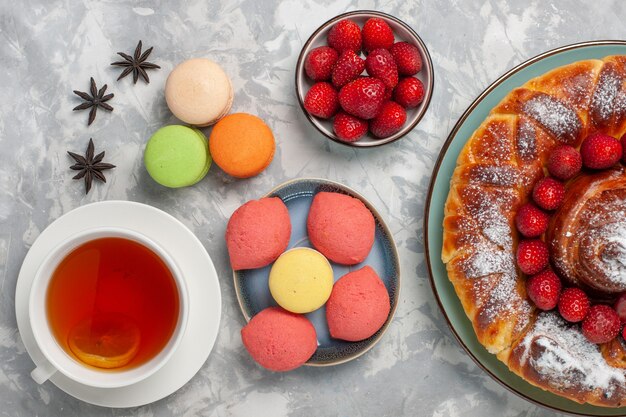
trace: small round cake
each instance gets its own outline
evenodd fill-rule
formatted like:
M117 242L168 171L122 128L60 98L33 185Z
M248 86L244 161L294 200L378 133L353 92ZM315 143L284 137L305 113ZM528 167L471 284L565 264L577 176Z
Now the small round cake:
M366 266L358 270L349 273L340 278L334 285L326 306L326 315L330 333L333 338L349 341L358 341L366 339L375 334L384 324L389 316L390 308L390 300L388 292L383 282L370 266Z
M307 318L301 315L295 314L278 307L270 307L263 310L253 317L250 321L241 331L242 342L253 359L263 367L273 371L290 371L303 365L314 353L317 348L317 338L315 328Z
M168 77L165 88L165 96L167 104L174 115L184 122L198 126L207 126L213 124L226 115L232 106L233 98L233 92L230 80L224 71L217 63L205 58L196 58L184 61L174 68Z
M226 241L231 265L234 270L238 270L260 268L268 265L278 258L287 248L291 233L291 223L288 210L280 198L274 197L249 201L237 209L230 218L226 229Z
M211 153L217 165L226 173L237 178L249 178L257 175L267 168L272 161L275 151L275 141L271 129L258 117L244 113L235 113L225 117L216 124L211 133L209 143Z
M211 156L208 151L207 140L203 133L199 130L179 125L170 125L160 129L152 135L147 144L144 153L144 163L149 174L155 181L164 186L174 188L189 186L199 182L207 173L211 164Z
M282 254L273 265L269 277L269 288L273 298L282 308L295 313L308 313L318 309L329 299L333 286L333 271L327 259L317 251L306 247L292 249Z
M314 197L307 220L307 229L310 240L314 247L329 259L337 263L347 265L353 265L364 261L368 255L374 243L375 231L375 221L373 215L361 200L344 194L329 192L320 192Z

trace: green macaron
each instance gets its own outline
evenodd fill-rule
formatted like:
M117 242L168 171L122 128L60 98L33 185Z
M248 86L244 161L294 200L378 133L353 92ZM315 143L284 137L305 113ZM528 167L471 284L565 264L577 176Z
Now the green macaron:
M209 151L207 140L203 133L196 129L180 125L169 125L160 129L152 135L147 144L144 153L144 163L149 174L158 183L169 188L178 188L192 185L200 181L207 173L212 161Z

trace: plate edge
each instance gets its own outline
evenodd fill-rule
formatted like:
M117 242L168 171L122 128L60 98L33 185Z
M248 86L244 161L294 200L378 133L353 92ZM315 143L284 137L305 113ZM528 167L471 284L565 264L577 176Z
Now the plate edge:
M388 320L379 331L378 337L368 346L364 350L344 359L336 361L313 363L305 363L304 366L313 367L325 367L343 364L351 361L360 357L377 345L384 335L393 321L400 300L401 274L401 268L400 259L395 240L383 217L378 211L363 195L352 188L336 181L321 178L311 177L305 177L288 180L274 187L269 192L258 198L267 198L279 190L296 183L303 182L310 182L333 185L337 187L346 189L358 197L374 215L378 217L382 220L381 225L389 237L395 257L395 261L397 273L396 295L395 302L391 307ZM236 271L233 270L233 282L239 307L246 323L252 318L247 315L243 306L241 291L237 280Z

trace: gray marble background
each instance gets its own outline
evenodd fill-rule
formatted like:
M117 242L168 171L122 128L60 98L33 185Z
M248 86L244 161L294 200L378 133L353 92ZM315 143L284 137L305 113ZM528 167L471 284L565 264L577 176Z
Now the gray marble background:
M5 416L268 416L542 416L553 415L507 392L477 367L455 342L435 302L428 283L422 231L424 200L435 158L450 129L468 104L495 78L518 63L551 48L583 40L624 38L626 11L623 1L560 1L452 0L228 1L206 0L160 1L104 0L4 0L0 1L0 261L0 415ZM215 348L200 372L180 391L154 404L131 410L109 410L80 402L48 383L38 386L28 377L32 364L17 332L14 305L15 282L24 256L41 231L57 217L83 204L110 199L124 199L147 203L173 214L197 234L213 258L221 280L224 304L221 329ZM363 193L385 216L399 246L403 275L399 310L385 337L371 352L354 362L331 368L303 368L285 375L266 372L253 363L240 343L239 330L244 321L236 302L223 239L227 217L243 202L256 198L283 181L300 176L324 177L345 183ZM329 142L309 125L296 102L293 84L295 62L302 44L317 26L339 13L356 9L377 9L397 16L413 26L429 47L435 67L436 86L429 111L416 129L403 140L378 149L357 150ZM156 128L176 122L164 103L163 88L168 72L183 59L205 56L220 62L232 78L236 94L233 110L254 113L265 119L274 131L279 148L269 170L250 180L233 180L213 165L207 177L194 187L178 190L162 189L147 176L141 158L145 141ZM72 180L66 150L83 151L90 136L118 168L110 172L108 184L99 184L85 197L82 183ZM117 70L109 66L118 51L131 51L139 39L155 47L151 60L162 66L162 70L150 72L152 83L133 86L130 77L116 83ZM93 126L86 127L87 114L70 111L80 102L71 90L87 90L90 75L114 93L114 113L100 112Z

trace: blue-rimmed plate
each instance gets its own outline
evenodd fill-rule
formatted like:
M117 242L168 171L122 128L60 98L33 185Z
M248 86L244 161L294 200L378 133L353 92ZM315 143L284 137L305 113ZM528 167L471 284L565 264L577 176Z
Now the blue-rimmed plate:
M305 365L314 366L326 366L340 364L359 357L373 347L380 339L386 330L394 315L398 300L400 280L399 260L393 237L380 215L368 201L355 191L341 184L327 180L304 178L290 181L279 186L263 197L280 197L288 208L292 226L291 237L288 248L301 247L311 247L307 234L306 223L310 205L315 194L322 191L342 193L360 199L373 214L376 222L375 239L371 252L363 263L347 267L331 262L335 281L347 273L367 265L375 270L384 283L389 293L391 308L387 321L379 331L368 339L357 342L347 342L331 338L327 326L324 307L306 315L315 327L318 339L318 349ZM270 294L268 282L271 265L264 268L234 272L234 281L237 297L244 316L247 321L263 309L277 305Z
M553 410L587 416L626 416L626 407L613 409L581 404L545 391L533 386L513 373L501 362L478 342L471 323L466 315L451 283L448 278L445 266L441 260L444 208L449 189L450 180L456 165L457 157L467 141L493 108L513 89L522 85L526 82L555 68L581 60L602 58L606 56L626 54L626 41L593 41L562 47L542 54L523 63L506 73L486 89L466 110L451 132L443 147L435 166L426 203L425 224L426 257L429 268L431 284L440 307L452 331L459 342L476 363L497 381L513 392L530 401Z

